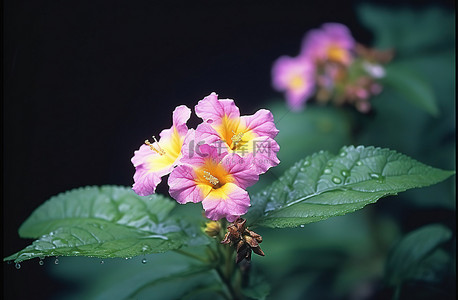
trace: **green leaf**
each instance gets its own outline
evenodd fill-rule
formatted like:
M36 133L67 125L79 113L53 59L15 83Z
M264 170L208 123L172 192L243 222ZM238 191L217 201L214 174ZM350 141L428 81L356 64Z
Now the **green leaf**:
M37 238L52 231L64 226L71 226L81 221L104 221L115 224L142 229L154 231L160 231L159 224L165 220L170 212L175 206L175 202L156 194L150 197L142 197L135 194L130 188L113 186L93 186L74 189L54 196L47 201L35 210L31 215L19 228L19 235L24 238Z
M431 85L418 74L405 65L399 64L391 64L386 67L386 76L383 80L384 85L391 87L402 95L404 99L408 101L419 108L424 110L434 116L437 116L439 112L436 99Z
M176 220L171 214L171 210L177 205L171 199L158 195L143 197L136 195L129 187L103 186L101 187L88 187L76 189L53 197L35 210L19 229L20 237L40 238L21 251L4 259L19 262L32 258L50 256L92 256L101 258L118 257L129 257L151 253L163 252L179 248L183 245L188 243L190 232L181 228L187 225L183 220Z
M342 110L337 110L333 107L310 104L304 110L297 112L291 111L286 105L284 100L280 100L267 105L273 114L279 133L275 139L280 146L278 157L281 162L277 167L270 169L267 173L260 177L260 181L256 184L248 188L250 194L263 190L268 186L282 174L297 162L297 159L313 153L325 148L329 151L338 151L342 145L349 144L351 133L349 121L349 116Z
M408 9L410 8L395 9L385 8L372 5L360 5L358 8L358 14L361 21L364 25L374 32L375 38L375 46L381 48L394 48L396 52L396 56L407 56L434 51L441 48L453 46L455 39L455 18L454 14L438 7L431 7L424 9Z
M445 242L451 239L452 234L451 229L439 224L425 226L410 233L401 240L391 252L387 260L385 276L390 285L396 286L408 279L428 279L432 273L438 272L438 267L448 265L448 259L447 254L442 251L438 251L438 247Z
M217 276L210 270L211 266L201 264L200 262L186 256L181 255L173 251L165 253L150 254L127 260L118 258L112 259L104 259L102 265L98 259L79 257L62 257L58 265L51 262L45 262L53 276L61 280L70 281L79 286L78 290L69 289L57 298L62 299L149 299L153 295L157 295L152 298L169 299L184 299L185 295L191 292L197 292L198 288L204 285L208 287L219 283ZM221 284L218 289L221 290ZM211 299L220 299L214 297Z
M388 195L393 195L408 189L427 186L444 180L452 175L455 171L445 171L422 164L406 156L387 149L358 146L343 147L337 156L322 151L299 161L265 191L252 197L252 207L246 216L252 226L282 227L294 227L304 224L318 221L355 211Z

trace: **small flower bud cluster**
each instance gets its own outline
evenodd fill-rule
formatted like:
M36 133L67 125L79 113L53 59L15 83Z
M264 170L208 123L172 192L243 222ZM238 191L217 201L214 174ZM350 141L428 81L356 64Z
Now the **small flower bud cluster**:
M228 244L235 245L237 254L236 257L236 263L238 263L245 259L249 262L251 259L251 251L261 256L265 255L261 249L259 245L262 241L262 237L258 234L246 228L246 220L238 217L231 225L227 227L228 230L224 238L221 242L223 244Z

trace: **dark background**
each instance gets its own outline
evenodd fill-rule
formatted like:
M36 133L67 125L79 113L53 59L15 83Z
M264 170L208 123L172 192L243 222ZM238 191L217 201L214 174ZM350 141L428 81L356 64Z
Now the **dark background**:
M252 114L268 100L281 97L270 88L270 70L272 62L282 54L297 55L304 32L328 21L345 23L359 42L370 44L372 35L359 24L354 9L358 1L214 1L88 1L5 1L3 7L3 169L3 257L24 248L31 241L18 238L17 229L34 209L53 195L79 186L109 184L132 185L134 169L130 162L133 153L145 139L171 125L171 113L178 104L193 105L214 90L223 98L234 98L243 114ZM36 260L23 263L19 271L4 262L4 299L48 298L57 291L66 288L65 284L47 276ZM437 3L454 10L454 1L371 1L392 6L413 4L419 6ZM167 193L163 185L159 192Z

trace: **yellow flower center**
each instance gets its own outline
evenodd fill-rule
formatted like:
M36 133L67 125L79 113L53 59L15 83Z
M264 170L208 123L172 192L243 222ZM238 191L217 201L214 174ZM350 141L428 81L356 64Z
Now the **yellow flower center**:
M237 134L233 131L231 132L234 134L231 138L231 139L233 143L237 143L241 141L244 134L245 133L241 132Z
M303 88L303 87L305 84L304 78L298 74L295 74L290 80L288 84L289 88L293 90L297 90Z
M227 171L221 163L218 163L211 158L206 158L203 166L195 170L197 176L196 180L198 184L202 184L208 186L209 186L213 189L218 189L225 185L225 184L229 182L233 182L233 178Z
M159 143L155 137L156 136L152 136L154 140L154 142L153 144L148 141L150 140L145 140L145 144L149 146L151 150L152 150L161 155L162 155L166 154L165 150L164 150L160 147ZM154 145L155 143L157 146L157 150L156 147Z
M327 56L329 60L338 62L345 63L347 59L348 55L348 52L344 49L336 45L331 45L327 50Z
M217 185L219 182L218 178L214 177L216 176L211 175L211 173L207 171L203 171L204 174L203 177L212 184L215 185Z
M160 145L158 141L153 137L155 143L150 143L149 141L145 141L145 144L149 146L151 150L159 154L152 156L148 159L148 168L150 172L157 172L169 168L175 163L175 161L181 157L181 148L183 143L184 137L179 135L178 131L174 127L171 135L166 137L161 138Z

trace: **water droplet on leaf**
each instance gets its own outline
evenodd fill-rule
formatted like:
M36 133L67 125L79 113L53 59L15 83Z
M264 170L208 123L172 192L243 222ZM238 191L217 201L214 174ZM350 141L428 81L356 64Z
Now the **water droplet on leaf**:
M311 164L310 161L306 160L304 163L304 166L309 166Z
M356 164L357 166L361 166L362 164L362 162L361 161L357 161Z
M306 226L302 224L302 225L299 226L302 228L304 228Z
M42 266L44 265L44 262L41 258L39 261L39 265Z
M343 150L340 154L339 153L340 157L344 157L348 154L344 151Z
M350 175L348 171L346 170L342 170L341 172L342 176L347 177Z
M327 167L324 171L324 174L331 174L332 172L332 170L328 168Z
M142 260L142 264L146 264L147 263L147 259L145 258L143 259Z
M16 269L20 269L21 267L20 263L16 263L15 266Z
M56 265L59 264L59 260L56 256L56 258L54 262Z
M104 264L104 261L102 260L101 259L100 264Z
M376 182L381 183L383 183L385 179L385 177L380 174L376 173L371 173L369 174L371 178L376 180Z
M338 177L333 177L332 180L335 184L339 184L343 181Z

